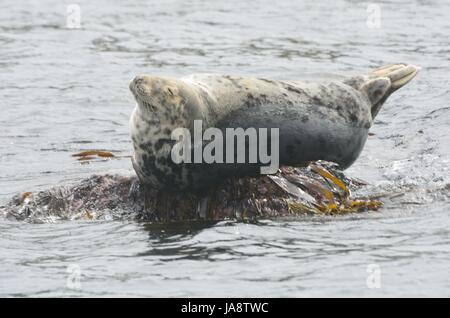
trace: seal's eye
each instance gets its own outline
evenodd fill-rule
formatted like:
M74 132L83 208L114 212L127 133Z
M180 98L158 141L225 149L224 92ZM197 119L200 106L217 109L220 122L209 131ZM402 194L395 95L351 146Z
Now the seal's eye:
M168 95L173 97L173 96L177 95L178 91L179 90L175 87L167 86L164 88L164 90L166 93Z

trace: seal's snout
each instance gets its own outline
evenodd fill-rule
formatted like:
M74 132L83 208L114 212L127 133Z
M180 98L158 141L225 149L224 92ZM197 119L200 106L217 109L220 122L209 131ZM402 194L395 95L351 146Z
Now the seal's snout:
M153 82L151 77L146 75L138 75L131 80L129 84L129 88L133 95L136 101L138 106L142 109L148 110L149 109L153 111L155 110L155 100L154 96Z
M155 94L154 79L153 77L146 75L138 75L130 82L129 87L130 90L133 94L135 98L138 103L140 102L151 103L153 102L153 95Z
M141 84L144 82L144 76L138 75L140 76L136 76L133 80L133 81L136 85Z
M138 89L143 87L145 84L145 76L142 75L138 75L132 79L129 85L130 90L134 93L137 93Z

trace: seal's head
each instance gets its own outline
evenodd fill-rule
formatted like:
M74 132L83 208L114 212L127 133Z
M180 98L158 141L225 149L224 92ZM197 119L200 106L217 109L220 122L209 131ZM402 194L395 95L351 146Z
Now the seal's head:
M345 81L345 83L360 91L367 96L372 106L371 109L372 119L374 119L384 103L391 94L411 81L416 75L420 69L419 67L409 64L392 64L374 70L370 73L368 75L355 77Z
M130 83L129 87L135 98L138 105L142 110L154 112L165 110L169 107L177 107L182 103L183 98L180 94L177 81L171 79L146 75L136 76Z
M182 80L174 78L145 75L138 75L130 82L129 87L136 100L139 109L142 116L157 118L163 123L179 127L190 127L194 119L201 119L202 115L200 98L198 92L191 86Z

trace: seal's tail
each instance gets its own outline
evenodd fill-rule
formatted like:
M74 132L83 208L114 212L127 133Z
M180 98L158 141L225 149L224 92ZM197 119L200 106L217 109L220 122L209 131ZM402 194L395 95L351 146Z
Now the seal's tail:
M420 69L419 67L409 64L392 64L379 68L378 68L369 73L365 80L360 87L359 90L366 93L372 105L372 118L375 118L381 108L382 105L393 92L402 87L412 80L416 75Z

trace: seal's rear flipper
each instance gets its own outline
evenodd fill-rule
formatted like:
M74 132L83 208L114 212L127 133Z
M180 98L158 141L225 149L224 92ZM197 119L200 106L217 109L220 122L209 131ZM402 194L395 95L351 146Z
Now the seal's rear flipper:
M392 64L376 69L369 74L366 81L360 86L359 90L366 93L372 105L371 113L373 119L377 115L383 104L392 93L405 85L413 79L421 68L410 64Z
M392 84L391 89L391 93L405 85L414 78L420 69L420 68L414 65L410 64L393 64L395 65L390 65L374 70L370 75L369 73L369 78L376 78L385 77L389 78Z

